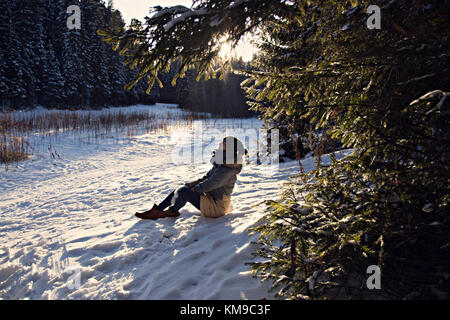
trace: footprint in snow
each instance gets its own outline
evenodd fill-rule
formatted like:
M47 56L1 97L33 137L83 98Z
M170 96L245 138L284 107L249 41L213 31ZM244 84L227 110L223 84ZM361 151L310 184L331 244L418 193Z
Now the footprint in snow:
M107 242L94 245L91 249L96 250L98 250L104 252L110 252L119 248L122 244L122 242L120 241L115 241L111 242Z

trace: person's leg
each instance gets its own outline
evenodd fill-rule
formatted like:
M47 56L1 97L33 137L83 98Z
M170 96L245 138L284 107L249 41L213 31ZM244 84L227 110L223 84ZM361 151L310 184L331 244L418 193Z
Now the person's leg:
M184 186L179 188L175 191L175 195L173 199L172 198L172 203L171 210L175 212L179 211L187 202L189 202L196 207L199 211L200 209L200 194L194 191L188 187Z
M172 204L171 203L173 197L175 193L175 190L174 190L159 204L157 206L159 210L163 211L168 207Z

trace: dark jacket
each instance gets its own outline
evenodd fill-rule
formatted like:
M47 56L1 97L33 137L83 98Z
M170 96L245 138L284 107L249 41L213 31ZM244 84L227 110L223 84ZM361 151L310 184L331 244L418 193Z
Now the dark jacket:
M214 164L212 169L205 175L201 178L188 184L194 185L193 190L201 194L200 203L200 210L203 215L209 217L218 217L230 212L231 196L235 183L237 179L237 175L242 171L242 164Z

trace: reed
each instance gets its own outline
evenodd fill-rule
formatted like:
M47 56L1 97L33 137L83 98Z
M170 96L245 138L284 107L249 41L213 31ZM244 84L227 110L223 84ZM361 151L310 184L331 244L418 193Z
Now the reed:
M129 137L139 134L160 131L166 131L173 127L190 125L193 121L210 118L210 115L194 113L164 114L156 114L150 111L125 111L108 109L101 111L90 111L82 112L69 110L65 111L32 112L28 113L12 112L0 112L0 162L5 163L23 161L32 153L28 138L34 133L42 136L57 137L61 134L67 133L78 134L87 134L88 141L100 139L112 133L125 135Z
M21 137L17 136L9 136L2 126L0 126L0 131L1 135L0 140L0 163L4 163L17 162L27 159L29 155L29 142L22 135Z

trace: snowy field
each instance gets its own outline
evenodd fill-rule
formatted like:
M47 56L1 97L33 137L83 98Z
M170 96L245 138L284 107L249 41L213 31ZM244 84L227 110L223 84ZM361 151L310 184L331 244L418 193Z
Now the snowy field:
M9 167L8 171L0 167L0 298L7 299L272 299L274 295L267 292L269 284L252 277L245 262L253 261L255 235L249 236L247 231L264 213L264 206L259 204L262 200L276 198L283 184L289 176L298 172L298 164L294 161L280 164L280 170L271 170L268 165L247 164L238 177L232 198L232 213L214 220L205 218L190 204L184 207L179 218L168 218L152 221L136 219L134 213L151 207L154 202L160 202L173 188L202 176L210 169L209 156L218 134L238 132L244 128L260 128L261 122L255 119L209 119L194 121L202 128L204 152L198 163L188 163L180 154L180 146L190 148L190 143L198 138L193 128L175 128L169 132L147 133L130 137L115 134L94 142L68 134L59 135L51 144L60 157L54 158L43 151L33 155L32 159ZM167 112L183 112L171 106L159 105L155 106L136 106L128 110L154 108L163 114ZM314 160L310 158L303 161L306 171L314 167Z

